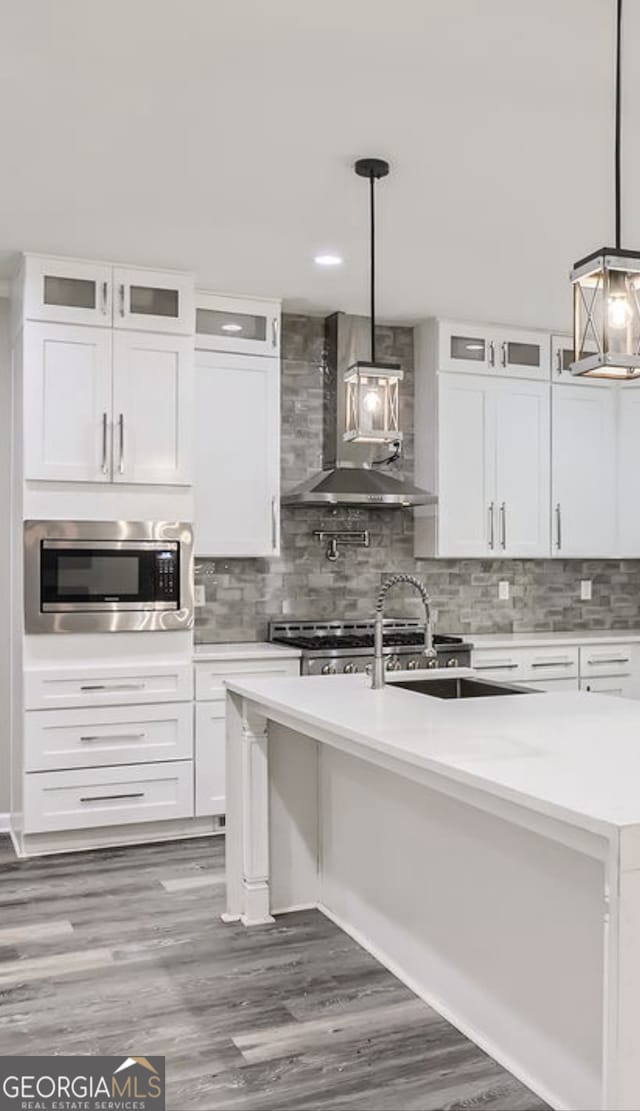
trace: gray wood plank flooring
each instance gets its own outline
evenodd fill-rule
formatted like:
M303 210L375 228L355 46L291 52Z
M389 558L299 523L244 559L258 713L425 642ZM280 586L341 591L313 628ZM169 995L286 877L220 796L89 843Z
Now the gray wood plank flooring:
M363 1108L372 1111L440 1111L469 1108L539 1111L547 1106L421 1001L319 912L301 912L281 917L274 925L245 930L241 925L224 925L219 917L224 905L224 840L215 838L17 861L7 838L0 837L0 1054L165 1054L169 1111L315 1111Z

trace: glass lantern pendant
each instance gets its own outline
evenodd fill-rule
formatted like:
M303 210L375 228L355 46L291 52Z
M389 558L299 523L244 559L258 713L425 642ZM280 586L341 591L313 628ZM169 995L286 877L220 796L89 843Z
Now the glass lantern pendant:
M627 379L640 376L640 252L621 249L621 46L622 0L616 0L615 151L615 247L603 247L575 263L571 273L573 289L574 355L571 371L572 375L602 378Z
M389 163L379 158L364 158L356 161L354 168L356 175L369 179L370 207L370 333L371 361L357 361L344 372L344 380L346 391L346 419L343 440L355 443L394 443L399 447L403 436L399 429L399 384L404 374L398 365L380 362L376 360L375 309L375 182L389 173Z
M346 428L344 434L344 440L359 443L385 443L401 441L403 435L399 430L399 383L403 377L403 372L397 365L359 362L346 369L344 378L346 386Z

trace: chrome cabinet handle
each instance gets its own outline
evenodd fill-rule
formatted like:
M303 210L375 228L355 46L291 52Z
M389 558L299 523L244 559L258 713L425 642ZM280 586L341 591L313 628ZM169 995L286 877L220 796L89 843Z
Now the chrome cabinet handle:
M143 690L146 684L142 683L122 683L120 684L93 684L81 685L80 690L83 692L108 691Z
M278 546L278 539L277 535L278 527L277 500L274 495L272 498L272 547L275 552Z
M532 663L532 668L564 667L572 666L573 661L565 659L560 660L555 660L535 662Z
M474 665L474 670L482 671L489 670L509 670L518 668L518 663L506 663L493 662L488 664L478 664Z
M125 316L125 288L124 283L120 283L119 288L119 306L120 316L123 317Z
M555 508L556 520L556 549L561 551L562 543L562 531L561 508L560 503L557 503Z
M144 792L132 792L130 793L114 794L110 795L98 796L81 797L79 801L84 804L93 802L144 798Z
M108 447L107 443L108 431L107 433L108 425L108 415L106 411L102 415L102 455L101 470L103 474L107 474L107 455Z
M588 666L596 666L604 664L627 664L631 662L629 657L624 658L620 657L612 657L610 658L592 658L587 661Z
M501 532L501 548L505 551L507 538L506 531L506 503L502 501L500 508Z
M278 321L275 316L272 320L272 347L275 349L278 345Z
M124 414L120 412L118 419L119 441L119 457L118 470L120 474L124 474Z
M489 529L489 548L494 551L495 543L495 526L494 511L495 507L494 502L490 502L488 509Z
M108 296L107 298L108 288L106 279L102 284L102 311L103 315L107 315L107 306Z
M563 367L562 348L558 348L556 354L556 370L558 375L562 375Z
M501 364L504 369L507 365L507 344L505 340L501 344Z
M89 743L113 740L135 741L143 739L147 735L143 732L139 733L133 734L94 735L79 736L80 743Z
M488 348L488 362L490 367L495 367L495 346L494 341L489 341Z

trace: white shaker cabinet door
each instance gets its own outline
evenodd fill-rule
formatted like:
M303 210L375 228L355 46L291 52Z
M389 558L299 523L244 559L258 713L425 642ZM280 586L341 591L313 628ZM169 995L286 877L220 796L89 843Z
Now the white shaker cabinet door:
M500 554L511 557L531 558L548 556L550 551L549 518L550 449L550 386L544 382L499 380L495 383L494 394L496 413L496 540Z
M178 485L191 483L191 473L193 401L193 342L190 338L140 332L114 332L113 389L113 478L115 482Z
M609 558L616 556L616 503L617 499L615 453L616 421L615 390L566 385L552 387L552 554L557 557Z
M197 703L195 710L195 751L196 757L195 816L221 815L225 813L225 791L226 727L225 713L226 703L222 701Z
M110 478L111 446L111 367L112 333L107 329L74 325L27 322L24 327L24 455L25 479L106 483Z
M624 558L640 558L640 507L638 503L638 475L640 471L640 388L635 385L626 385L619 391L618 400L619 408L617 449L618 453L619 533L619 555Z
M278 359L197 351L196 356L195 456L194 496L195 502L195 551L197 556L269 556L279 551L279 391L280 365Z
M26 320L36 320L70 324L83 324L110 328L112 323L112 269L109 265L82 260L65 259L27 255L24 264L24 316Z
M438 555L450 557L477 557L497 553L497 525L495 499L495 461L494 410L491 393L492 380L481 376L441 374L439 378Z
M141 269L117 268L113 270L113 323L115 328L188 335L193 334L195 325L194 294L194 284L192 275L173 272L150 271Z

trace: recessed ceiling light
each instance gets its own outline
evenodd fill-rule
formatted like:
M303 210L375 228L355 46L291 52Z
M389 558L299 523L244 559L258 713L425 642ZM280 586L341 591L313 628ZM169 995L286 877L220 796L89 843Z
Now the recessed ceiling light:
M317 265L327 267L335 267L341 265L343 261L342 257L334 254L319 254L314 257L314 261Z
M235 333L242 331L242 325L235 323L227 323L222 325L222 330L226 332Z

